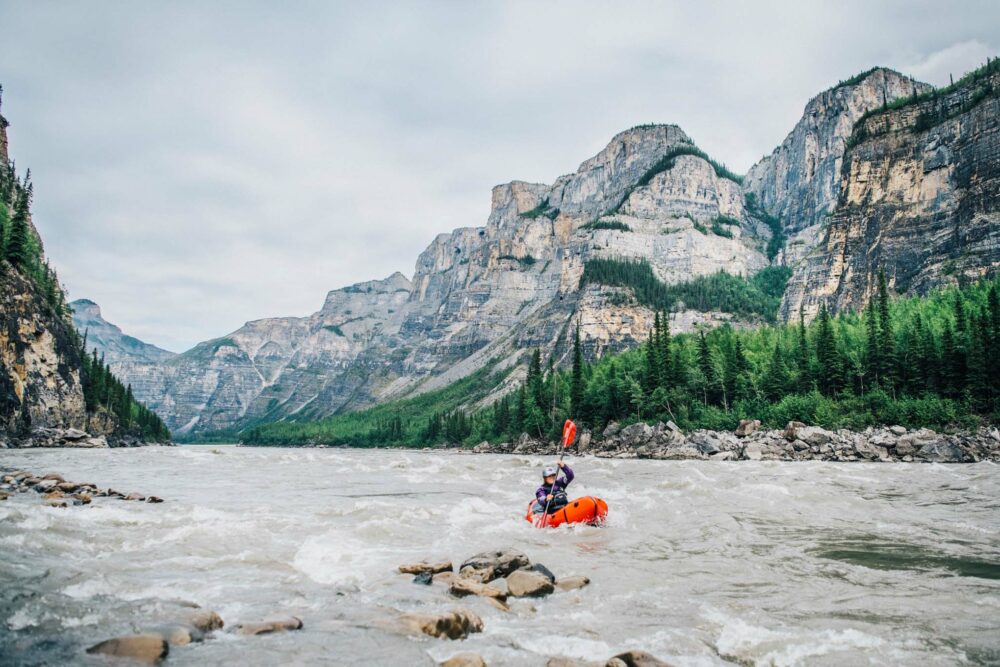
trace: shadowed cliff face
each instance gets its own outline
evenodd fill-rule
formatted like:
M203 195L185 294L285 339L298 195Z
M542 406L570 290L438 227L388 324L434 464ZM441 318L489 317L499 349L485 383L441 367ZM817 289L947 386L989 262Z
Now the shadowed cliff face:
M834 311L863 308L875 288L878 269L885 268L891 288L898 293L924 293L937 286L991 274L1000 266L1000 73L937 97L870 115L858 129L859 142L846 153L840 201L815 250L797 266L783 300L782 313L787 319L801 308L812 318L824 302Z

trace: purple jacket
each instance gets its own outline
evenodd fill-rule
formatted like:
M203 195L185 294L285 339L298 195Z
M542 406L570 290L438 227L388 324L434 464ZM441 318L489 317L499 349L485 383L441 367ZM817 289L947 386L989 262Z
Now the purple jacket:
M560 478L557 470L557 478L552 486L556 488L554 491L550 487L543 484L536 491L536 498L543 503L546 501L546 496L550 493L562 491L574 480L574 474L572 470L569 466L564 464L562 470L565 475L565 478Z

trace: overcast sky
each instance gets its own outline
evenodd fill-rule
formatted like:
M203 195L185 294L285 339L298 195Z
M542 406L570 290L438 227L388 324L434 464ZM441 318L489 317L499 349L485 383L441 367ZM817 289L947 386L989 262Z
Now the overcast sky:
M601 149L616 132L644 122L678 123L704 150L741 173L778 144L794 125L808 99L843 78L875 65L888 66L938 85L1000 53L1000 2L606 2L260 2L0 2L0 75L13 155L21 171L30 166L35 184L35 219L49 254L73 298L90 297L126 332L175 351L232 331L251 318L308 314L320 308L327 290L400 271L411 277L416 256L439 232L486 222L492 185L516 179L549 183Z

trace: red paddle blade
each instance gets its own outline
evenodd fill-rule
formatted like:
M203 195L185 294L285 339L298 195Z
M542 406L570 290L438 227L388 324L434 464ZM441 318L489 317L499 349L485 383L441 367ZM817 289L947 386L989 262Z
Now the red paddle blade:
M575 424L572 420L567 419L564 424L562 438L563 447L568 448L574 441L576 436L577 428Z

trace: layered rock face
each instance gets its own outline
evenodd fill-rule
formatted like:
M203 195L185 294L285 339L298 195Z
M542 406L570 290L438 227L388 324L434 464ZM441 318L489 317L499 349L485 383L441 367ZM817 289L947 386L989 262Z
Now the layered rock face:
M763 209L780 219L788 239L781 262L792 266L817 242L821 225L836 206L842 187L841 172L846 144L856 122L865 114L895 100L926 92L931 87L889 69L876 68L857 81L832 88L818 95L807 103L802 117L782 144L748 171L744 184L747 194L752 194Z
M596 257L647 259L660 280L675 282L721 270L748 275L767 265L760 224L745 212L740 184L723 177L703 158L684 154L659 171L653 168L672 150L694 148L691 141L677 126L642 126L617 135L605 149L551 185L512 182L493 189L491 210L485 226L461 228L438 236L417 259L412 283L401 274L331 292L320 312L305 318L277 318L251 322L235 332L164 361L110 355L112 367L131 382L136 395L158 412L176 433L193 434L284 417L311 419L442 386L485 367L504 368L515 365L525 347L564 349L571 320L578 315L590 352L630 345L648 336L653 316L618 289L579 285L585 262ZM679 313L676 328L683 329L720 315ZM730 219L729 237L705 231L719 215ZM598 228L610 222L630 230Z
M839 205L824 230L819 245L796 268L783 300L782 313L788 318L802 307L808 317L814 316L824 302L834 311L863 308L875 288L878 270L885 269L891 289L900 294L925 293L935 286L994 273L1000 265L1000 72L957 88L949 93L870 115L857 129L857 143L846 154Z
M0 270L0 433L15 438L27 434L31 428L86 428L88 424L79 372L80 360L67 323L52 314L42 297L30 282L6 263Z

